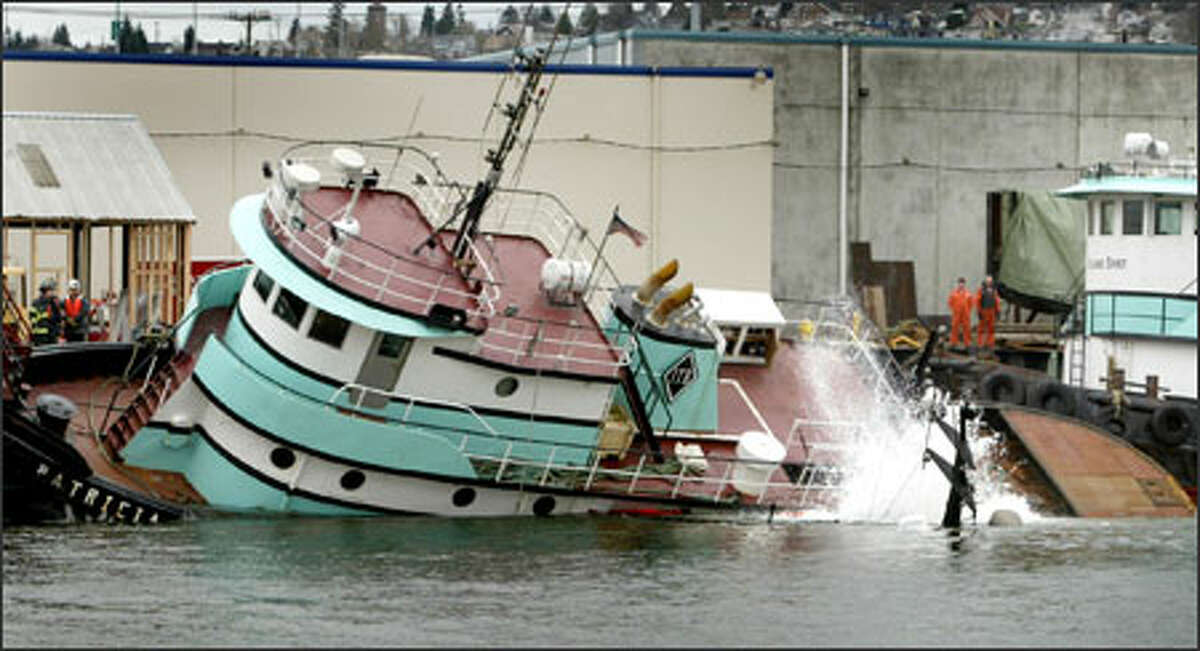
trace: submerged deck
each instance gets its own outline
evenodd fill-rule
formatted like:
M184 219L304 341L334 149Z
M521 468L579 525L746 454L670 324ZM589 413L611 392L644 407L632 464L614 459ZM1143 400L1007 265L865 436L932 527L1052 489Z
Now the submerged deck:
M456 232L446 230L431 238L435 228L408 197L392 191L364 190L353 211L361 229L357 237L344 238L339 258L334 268L324 264L332 227L316 215L306 212L304 229L284 227L284 220L265 215L265 225L277 244L311 274L370 305L423 319L439 304L466 312L466 327L482 332L475 354L488 360L532 370L555 371L612 378L618 375L621 358L585 305L553 305L539 287L542 264L552 256L540 242L528 237L493 233L482 236L474 243L484 261L465 275L457 271L450 249ZM348 203L352 192L343 188L324 187L304 195L305 204L320 215L334 215Z
M31 388L29 402L34 403L40 394L56 394L70 399L79 409L71 421L65 438L83 457L96 475L119 486L177 505L202 505L207 502L180 473L142 468L114 461L106 451L99 435L127 409L141 388L141 380L123 383L118 375L94 375L41 384ZM204 340L211 334L223 334L232 308L212 308L197 315L184 349L188 353L179 369L181 375L189 375Z
M1061 416L1014 407L1008 407L998 410L1014 435L1024 444L1031 456L1065 500L1072 513L1080 517L1190 517L1196 514L1190 500L1171 475L1151 459L1128 443L1094 426Z

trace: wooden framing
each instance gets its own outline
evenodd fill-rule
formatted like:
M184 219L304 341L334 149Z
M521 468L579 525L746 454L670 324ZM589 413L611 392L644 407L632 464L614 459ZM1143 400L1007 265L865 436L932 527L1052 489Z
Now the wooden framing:
M169 325L181 318L190 295L191 281L190 268L192 224L180 221L133 222L112 220L99 223L77 220L41 220L4 217L4 242L6 255L10 250L10 228L25 227L30 233L28 270L30 282L36 282L38 272L52 272L57 277L65 271L65 278L59 278L61 286L69 278L78 278L84 285L85 296L94 302L105 300L105 289L91 287L93 228L108 228L108 289L116 290L121 280L117 266L119 259L125 271L125 287L121 288L126 298L126 311L131 327L137 325L139 298L146 298L144 318L152 322L157 320ZM38 265L39 255L38 238L48 235L65 235L66 267L42 267ZM117 244L122 237L122 226L130 231L127 246ZM32 287L29 301L36 293L36 287Z
M128 307L129 323L136 323L138 300L144 295L146 299L146 320L158 320L170 324L182 317L190 292L190 248L191 225L186 223L131 224L130 248L126 257L129 270Z

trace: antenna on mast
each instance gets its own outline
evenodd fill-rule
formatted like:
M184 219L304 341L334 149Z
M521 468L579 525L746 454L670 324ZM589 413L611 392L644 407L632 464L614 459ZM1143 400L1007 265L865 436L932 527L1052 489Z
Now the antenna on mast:
M484 158L489 167L484 179L477 182L467 206L462 225L450 250L460 270L466 272L474 264L470 259L470 244L477 234L485 206L498 185L503 172L504 162L519 139L521 129L530 106L539 100L545 89L538 89L546 59L545 51L538 49L532 54L525 54L519 50L514 54L518 64L525 67L527 75L516 102L507 104L499 111L509 120L498 147L487 151Z

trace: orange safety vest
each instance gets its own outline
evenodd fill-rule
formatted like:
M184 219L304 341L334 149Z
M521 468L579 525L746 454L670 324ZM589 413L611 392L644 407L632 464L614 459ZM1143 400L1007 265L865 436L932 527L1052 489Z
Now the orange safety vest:
M83 298L68 298L64 301L64 305L66 316L71 319L77 318L82 310L83 304Z

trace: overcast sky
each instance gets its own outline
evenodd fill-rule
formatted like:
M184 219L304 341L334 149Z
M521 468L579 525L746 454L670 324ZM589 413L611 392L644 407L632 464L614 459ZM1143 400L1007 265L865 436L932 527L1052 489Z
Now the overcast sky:
M226 19L227 14L259 10L269 11L273 20L254 24L254 38L284 38L294 18L299 17L302 25L324 25L330 2L225 3L154 2L3 2L5 28L49 40L58 24L66 23L73 44L77 46L111 43L109 22L119 14L128 16L134 24L140 23L148 38L153 41L182 41L183 32L197 13L197 32L200 40L236 42L244 38L245 23ZM462 3L467 18L479 28L494 27L500 13L509 3ZM385 2L390 18L402 13L408 17L411 29L417 29L426 2ZM344 12L346 16L361 23L365 18L368 2L346 2ZM571 15L574 20L585 3L571 3ZM549 4L558 14L567 3L539 3L535 5ZM445 1L430 3L439 16ZM511 3L520 8L523 3Z

